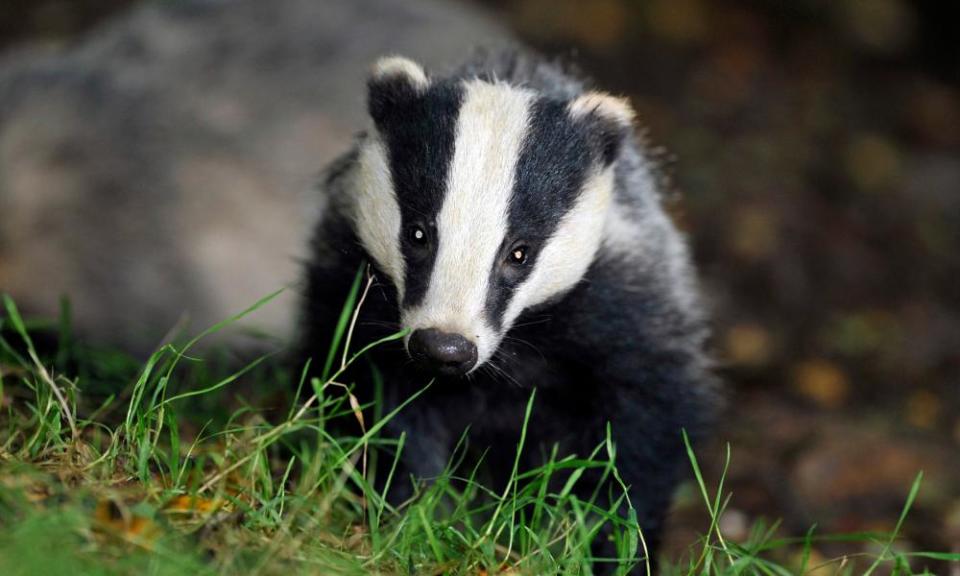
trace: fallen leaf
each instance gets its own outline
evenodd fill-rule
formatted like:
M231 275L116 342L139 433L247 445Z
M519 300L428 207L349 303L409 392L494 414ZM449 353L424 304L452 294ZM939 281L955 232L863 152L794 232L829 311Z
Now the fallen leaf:
M159 528L153 520L135 513L130 509L117 503L113 500L106 499L98 502L94 514L94 518L96 526L125 540L133 542L143 546L150 547L158 534Z
M752 261L758 261L771 257L779 247L779 223L774 212L765 206L743 206L733 214L730 242L735 253L739 256Z
M847 376L835 363L824 359L813 359L802 362L794 369L793 380L795 389L804 396L824 408L838 408L843 405L849 396L850 386Z
M876 134L861 134L854 137L848 145L845 161L848 173L853 181L861 190L874 191L888 189L895 185L899 179L901 170L900 154L892 140L884 136Z
M765 364L769 360L771 348L770 333L761 325L750 323L742 323L733 326L726 334L726 348L731 362L738 365L751 366L757 366Z
M193 495L179 495L170 500L164 507L164 512L171 513L197 513L206 514L220 509L224 504L223 500L219 499L211 499Z
M928 390L918 390L910 395L906 408L906 419L912 425L919 428L931 429L936 425L941 411L941 400L934 394Z
M43 484L35 484L28 487L25 491L27 500L32 503L37 503L45 501L51 494L49 487Z

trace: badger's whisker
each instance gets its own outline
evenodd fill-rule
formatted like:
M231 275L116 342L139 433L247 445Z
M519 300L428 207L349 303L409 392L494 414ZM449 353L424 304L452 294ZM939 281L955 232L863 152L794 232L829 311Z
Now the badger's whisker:
M505 379L519 388L522 388L520 382L507 371L497 365L496 360L501 359L497 352L492 356L485 365L487 366L497 374L501 376Z
M552 320L552 315L541 315L539 316L531 318L525 322L515 323L512 328L515 329L525 327L538 325L546 323Z
M545 361L546 357L540 349L535 345L533 343L521 338L510 336L505 336L504 339L505 342L515 343L523 345L529 348L538 354ZM500 358L506 358L511 361L519 361L519 359L511 358L505 355L501 355Z

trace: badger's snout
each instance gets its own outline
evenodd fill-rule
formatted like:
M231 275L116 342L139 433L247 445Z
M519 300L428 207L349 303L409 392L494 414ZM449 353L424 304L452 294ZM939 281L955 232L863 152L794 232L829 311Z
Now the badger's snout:
M424 367L435 373L446 376L461 376L467 373L475 366L478 356L477 346L465 337L459 334L442 332L436 329L418 329L411 334L408 347L411 356Z

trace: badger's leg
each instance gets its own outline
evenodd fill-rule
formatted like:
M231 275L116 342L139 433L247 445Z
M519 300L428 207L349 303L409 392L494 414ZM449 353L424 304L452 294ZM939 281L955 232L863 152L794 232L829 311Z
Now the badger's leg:
M603 419L609 422L616 453L616 465L634 508L654 573L665 520L677 483L688 468L682 431L687 430L693 437L697 436L710 408L707 390L710 377L701 367L702 362L698 354L664 353L633 355L609 360L598 373L597 400L595 404L600 412L593 419ZM596 553L608 558L616 555L615 544L602 536L597 543ZM645 573L645 562L641 561L634 573ZM626 505L619 510L625 515ZM641 546L638 556L644 554Z
M616 465L629 493L653 565L659 549L665 519L678 479L689 470L681 431L686 429L693 439L700 435L715 406L714 381L703 345L708 330L693 300L677 293L671 286L683 282L662 278L653 272L625 280L623 265L599 263L582 284L554 309L550 328L551 339L543 348L562 352L561 358L574 364L578 382L568 376L561 393L577 399L561 405L565 418L583 432L590 427L590 436L581 432L586 443L602 441L608 422L616 449ZM601 535L597 540L597 556L615 557L615 546ZM644 571L644 562L640 563L635 573ZM590 448L580 445L577 452Z
M576 452L585 453L604 440L608 423L615 452L615 463L637 517L651 568L655 569L666 517L678 481L689 469L682 433L684 429L694 438L698 437L712 407L709 394L711 378L700 355L677 351L651 351L622 352L596 363L588 379L592 397L589 401L580 401L577 406L567 406L567 421L576 423L579 430L591 427ZM607 558L617 557L616 545L609 537L609 531L599 535L595 543L594 556ZM583 482L580 498L589 498L595 488L600 472L592 473L593 482ZM615 499L620 492L619 486L609 479L599 492L604 496L610 495ZM597 563L596 573L616 573L618 567L613 563ZM641 560L632 573L645 574L646 561ZM628 511L625 501L617 512L625 518ZM597 503L602 506L611 502L608 498ZM642 557L644 549L641 545L637 555Z
M385 436L399 439L402 434L404 439L402 452L399 456L387 498L393 504L403 503L416 493L416 485L422 482L430 483L444 472L452 455L452 443L448 428L444 425L443 418L436 411L424 406L409 406L407 411L398 415L385 428ZM393 463L394 453L383 453L378 464L378 490L383 491L386 478Z

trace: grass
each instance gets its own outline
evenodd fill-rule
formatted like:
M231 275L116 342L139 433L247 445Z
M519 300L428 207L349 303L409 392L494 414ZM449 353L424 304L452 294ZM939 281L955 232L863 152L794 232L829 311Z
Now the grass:
M382 496L388 488L412 479L395 477L395 466L407 439L383 437L382 428L396 413L380 414L378 405L363 405L338 378L369 349L403 334L357 347L350 338L365 292L358 274L319 378L283 373L282 364L266 355L233 372L190 354L198 341L264 305L273 295L184 343L163 345L141 366L118 353L89 350L73 341L67 312L57 325L56 347L42 354L31 336L51 325L24 322L11 299L3 296L4 315L0 316L0 574L319 574L590 574L590 563L617 559L590 559L590 543L604 524L610 526L622 558L620 572L645 563L643 538L630 513L626 519L572 494L585 469L601 468L630 510L617 470L615 446L608 440L587 455L562 455L554 449L539 469L515 471L507 488L496 494L477 481L477 469L464 469L458 454L438 478L414 484L414 497L397 507ZM776 528L757 524L746 542L727 542L717 526L730 497L723 489L723 474L711 492L688 443L693 474L711 521L683 558L661 567L666 574L868 574L876 572L907 574L928 560L959 562L958 554L901 551L893 545L921 484L917 476L894 533L817 536L813 529L802 539L779 538ZM813 546L836 540L872 544L876 552L810 565ZM263 391L298 388L313 394L290 394L284 411L267 409ZM333 434L329 425L334 418L356 419L364 433L351 438ZM525 418L536 408L535 394L531 394ZM389 471L381 483L373 477L376 470Z

